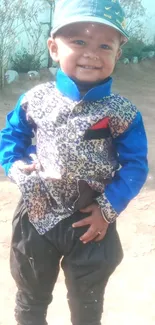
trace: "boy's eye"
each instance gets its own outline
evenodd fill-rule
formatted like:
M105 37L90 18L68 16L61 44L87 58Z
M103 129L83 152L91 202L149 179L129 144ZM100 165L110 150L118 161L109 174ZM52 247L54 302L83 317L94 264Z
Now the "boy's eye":
M99 47L103 49L110 50L111 49L109 45L105 44L103 44Z
M82 40L74 40L73 43L78 45L82 45L80 46L85 45L85 42Z

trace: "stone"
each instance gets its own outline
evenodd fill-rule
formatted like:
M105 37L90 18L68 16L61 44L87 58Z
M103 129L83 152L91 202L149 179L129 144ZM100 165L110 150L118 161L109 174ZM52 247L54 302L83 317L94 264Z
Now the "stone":
M18 72L17 72L14 70L7 70L5 74L5 79L8 84L10 84L18 80L19 79L19 75Z
M40 80L40 76L39 72L35 71L29 71L28 74L30 80Z
M138 56L137 58L136 56L132 58L131 61L133 64L138 64L139 61Z
M124 64L126 65L130 63L129 59L128 58L124 58L123 61Z

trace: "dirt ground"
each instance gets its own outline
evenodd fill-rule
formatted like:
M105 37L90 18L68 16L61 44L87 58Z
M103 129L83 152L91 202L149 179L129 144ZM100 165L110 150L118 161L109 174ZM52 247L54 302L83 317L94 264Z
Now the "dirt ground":
M106 290L105 309L103 320L104 325L155 325L155 310L154 306L155 296L155 283L154 279L155 269L155 157L154 149L155 141L155 61L149 61L136 65L132 65L126 66L119 64L114 75L114 91L119 92L133 101L138 107L143 114L149 142L149 156L150 172L147 182L139 196L133 200L124 213L119 217L118 224L118 228L124 250L124 259L110 280ZM9 249L11 233L11 223L12 215L19 197L19 193L15 185L6 180L1 169L0 171L0 276L0 325L15 325L13 313L16 288L9 272ZM49 308L48 317L49 325L70 325L70 317L66 299L66 290L64 284L63 274L61 272L54 292L54 300ZM12 109L19 95L29 88L30 88L37 82L28 81L26 76L20 76L20 80L16 83L10 86L5 87L4 91L0 93L0 128L4 126L5 114ZM41 82L45 80L49 79L49 75L45 70L42 74Z

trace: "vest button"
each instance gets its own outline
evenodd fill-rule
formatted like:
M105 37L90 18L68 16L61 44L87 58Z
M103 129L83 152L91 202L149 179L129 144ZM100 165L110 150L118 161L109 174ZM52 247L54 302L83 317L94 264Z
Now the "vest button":
M69 139L74 140L76 138L75 134L71 133L68 135Z
M72 208L68 207L68 211L72 213L73 213L73 208L71 207Z
M103 146L99 146L99 151L102 152L103 152Z
M74 177L73 173L68 173L68 176L69 180L73 180L74 178Z

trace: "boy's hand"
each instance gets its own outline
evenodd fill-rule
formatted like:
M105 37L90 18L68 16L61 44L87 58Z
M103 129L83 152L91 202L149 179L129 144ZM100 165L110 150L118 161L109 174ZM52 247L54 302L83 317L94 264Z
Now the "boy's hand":
M20 165L19 166L20 170L24 171L26 174L30 174L34 171L36 170L40 170L41 167L39 162L38 161L36 154L31 153L29 156L30 159L31 157L31 161L32 160L30 164L26 164L24 161L20 161Z
M99 241L103 239L106 234L108 227L109 224L105 221L102 215L100 208L96 203L93 204L86 208L81 210L80 211L84 213L89 213L90 211L91 215L90 216L79 221L73 224L73 228L87 226L85 225L90 225L89 229L87 231L84 235L80 237L80 240L85 244L92 240Z
M28 174L29 174L35 170L37 170L36 165L36 163L31 163L33 164L26 164L28 165L24 164L22 164L24 165L20 167L21 170Z
M61 174L53 170L42 171L41 165L37 162L32 162L31 164L27 164L27 165L24 163L21 164L19 168L24 172L29 175L30 174L34 171L39 171L40 175L45 179L49 179L50 181L50 179L55 180L61 179Z
M33 163L29 165L25 165L23 168L23 169L26 173L30 173L35 170L36 170L36 163Z

